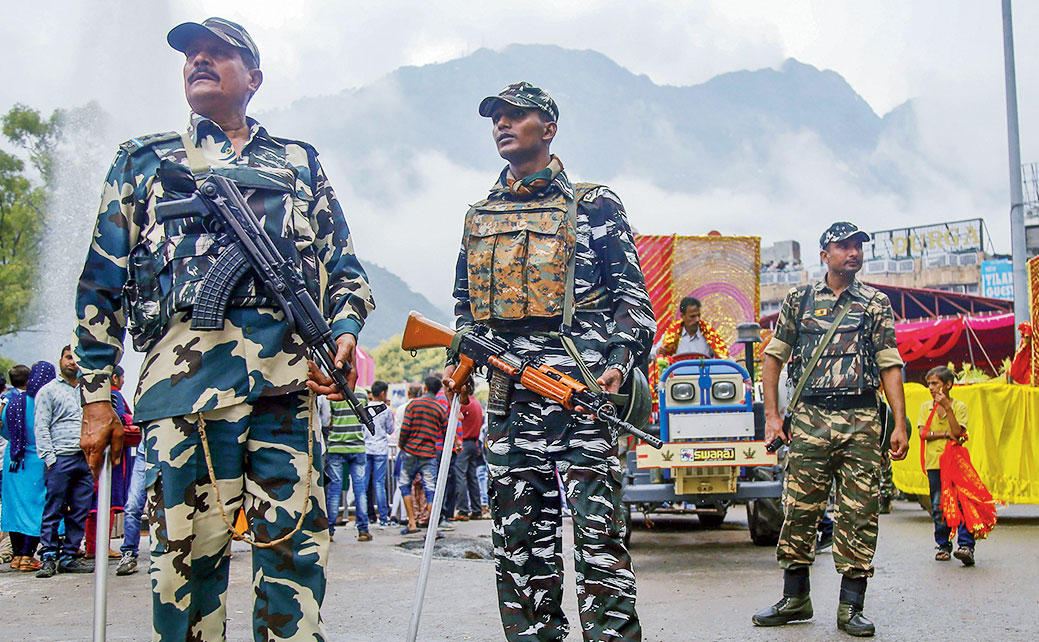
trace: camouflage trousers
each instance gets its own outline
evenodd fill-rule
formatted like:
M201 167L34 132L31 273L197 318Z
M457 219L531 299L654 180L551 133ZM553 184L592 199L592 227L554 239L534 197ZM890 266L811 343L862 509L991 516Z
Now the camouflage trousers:
M872 561L877 541L881 458L879 446L880 432L876 408L830 411L803 402L797 406L791 425L791 444L784 481L783 502L785 517L777 548L777 558L784 569L810 565L814 562L817 526L827 504L832 485L835 492L833 556L837 572L848 577L871 577L873 573Z
M224 640L231 535L218 509L199 434L197 414L153 420L144 427L150 529L153 639L171 642ZM271 397L202 413L221 500L226 514L233 522L236 511L243 506L257 540L272 541L294 529L304 504L307 475L307 432L310 428L310 403L307 393ZM270 548L253 548L253 640L258 641L327 639L319 611L325 590L325 570L329 541L323 489L320 439L315 438L309 507L301 529L287 541Z
M572 514L575 542L575 566L580 620L585 641L641 641L641 628L635 609L636 587L630 557L622 541L625 527L620 502L620 470L609 428L544 401L514 402L507 417L489 416L486 452L498 599L505 635L510 642L536 642L564 640L570 628L561 606L563 577L561 497L555 471L561 476L565 497Z

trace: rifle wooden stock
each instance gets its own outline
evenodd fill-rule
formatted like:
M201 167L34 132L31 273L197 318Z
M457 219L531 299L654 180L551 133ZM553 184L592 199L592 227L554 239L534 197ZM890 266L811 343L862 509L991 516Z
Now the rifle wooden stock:
M451 348L456 332L445 326L430 320L417 311L410 311L404 333L402 337L401 348L410 351L439 347ZM460 361L451 378L452 383L451 390L460 390L461 385L469 378L475 365L473 359L466 355L460 355Z
M569 410L580 409L583 413L594 416L615 428L636 436L658 449L662 447L662 440L617 418L617 409L609 395L603 392L594 392L584 383L535 359L525 359L510 352L508 342L492 336L487 328L478 324L463 332L456 332L413 311L409 315L401 343L402 349L410 351L437 347L448 348L459 356L459 363L451 377L449 388L459 392L476 367L492 369L499 371L528 390Z
M430 320L417 311L410 311L401 343L402 350L411 351L439 347L449 348L456 332L443 325Z

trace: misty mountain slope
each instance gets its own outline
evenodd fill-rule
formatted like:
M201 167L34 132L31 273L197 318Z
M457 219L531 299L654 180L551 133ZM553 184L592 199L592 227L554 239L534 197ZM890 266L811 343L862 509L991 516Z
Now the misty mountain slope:
M492 172L502 164L490 141L490 122L475 113L480 99L521 78L543 86L560 104L560 129L553 149L567 165L581 169L579 174L605 181L621 175L643 178L663 189L693 192L716 185L738 185L749 176L768 174L776 147L790 134L811 134L864 186L893 187L894 169L872 156L887 125L840 75L789 59L780 68L726 73L700 85L681 87L655 85L647 76L633 74L598 52L569 50L549 45L511 45L500 51L481 49L465 57L444 63L401 68L368 86L334 95L299 99L290 108L260 115L273 129L315 142L324 154L332 154L371 195L393 199L409 184L410 160L417 153L434 149L462 167Z

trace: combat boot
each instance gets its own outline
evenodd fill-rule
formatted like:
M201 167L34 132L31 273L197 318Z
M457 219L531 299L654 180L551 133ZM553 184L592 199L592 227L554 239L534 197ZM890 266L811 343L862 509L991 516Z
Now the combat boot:
M851 578L843 576L837 615L837 628L855 637L872 637L875 633L875 625L863 615L864 596L867 580L866 578Z
M810 598L809 571L807 566L784 570L784 594L781 600L775 604L753 615L751 620L755 626L776 626L783 625L796 621L811 619L814 615Z

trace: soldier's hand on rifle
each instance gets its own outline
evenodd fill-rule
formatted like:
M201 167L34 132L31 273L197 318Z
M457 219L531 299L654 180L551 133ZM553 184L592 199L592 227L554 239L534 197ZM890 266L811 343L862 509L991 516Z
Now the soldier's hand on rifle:
M95 478L99 476L103 463L103 457L106 446L111 446L110 457L113 466L120 464L122 457L124 434L124 426L109 401L98 401L87 404L83 408L80 445L86 457L89 466Z
M609 367L596 381L605 393L617 394L623 381L623 376L620 370L614 367ZM574 410L578 412L585 413L592 412L588 409L581 405L575 405Z
M614 367L610 367L596 380L606 393L617 394L623 382L623 375L621 371Z
M456 392L460 394L460 404L465 405L469 403L469 395L473 392L474 386L471 372L468 377L457 386L457 391L453 378L452 378L457 368L457 365L449 365L445 367L444 376L442 382L445 388L445 394L450 401Z
M334 339L338 347L334 360L336 368L342 369L345 364L349 364L352 369L355 364L355 356L356 338L353 334L345 333Z
M766 417L765 430L765 442L768 444L778 437L785 444L789 445L789 437L783 432L783 418L777 414Z
M355 367L355 356L356 336L345 332L336 339L338 350L333 360L337 368L341 369L343 363L348 363L351 367L346 376L348 385L353 391L357 380L357 371ZM332 378L327 375L312 361L308 360L308 380L306 384L309 389L317 394L327 396L330 401L343 401L343 396L339 394Z

